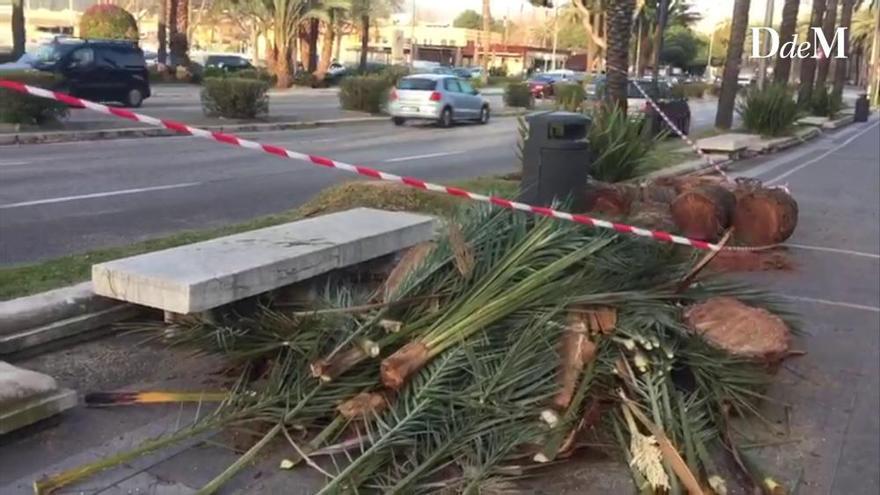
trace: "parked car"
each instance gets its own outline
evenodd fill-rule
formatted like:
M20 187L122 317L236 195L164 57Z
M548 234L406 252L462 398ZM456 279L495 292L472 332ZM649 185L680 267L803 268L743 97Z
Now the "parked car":
M488 101L466 81L450 75L442 74L421 74L403 77L389 95L388 110L395 125L402 125L408 120L412 119L436 121L441 127L450 127L454 122L465 121L476 121L482 124L488 123L490 118L490 107Z
M454 74L458 77L465 80L473 78L473 72L471 68L465 67L457 67L452 69Z
M143 52L136 44L126 41L100 40L84 40L72 38L66 38L41 46L34 55L32 67L38 70L56 73L60 78L60 83L53 89L87 99L119 102L131 107L139 107L151 94L149 79Z
M527 81L531 94L536 98L541 98L552 97L554 93L553 90L553 84L562 79L561 77L544 73L545 74L540 74L532 78Z
M665 79L659 79L655 85L651 78L642 78L634 81L629 79L627 91L627 107L630 114L644 115L647 119L655 119L657 123L654 128L661 131L666 130L671 132L669 126L648 102L640 88L655 102L660 109L682 133L688 134L690 129L691 113L687 98L674 96L671 83ZM603 98L607 83L606 76L597 76L594 81L596 88L596 98Z
M207 55L202 64L204 69L218 69L228 73L232 73L241 70L254 69L254 67L248 59L242 56L236 55Z

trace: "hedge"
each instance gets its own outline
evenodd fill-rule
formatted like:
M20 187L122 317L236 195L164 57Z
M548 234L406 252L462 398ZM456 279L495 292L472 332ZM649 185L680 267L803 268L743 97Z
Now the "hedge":
M139 37L137 23L133 16L123 8L112 4L97 4L88 8L83 14L80 21L80 37L88 39L118 39L134 41L138 41Z
M365 76L354 76L345 78L340 85L339 96L341 107L346 110L364 111L371 113L380 113L385 105L391 85L389 78L383 75L369 75Z
M0 122L13 124L40 125L55 122L68 115L68 106L62 103L47 99L24 94L8 89L0 88ZM18 72L4 72L2 78L44 88L54 88L59 82L58 77L50 73L34 71L22 71Z
M267 93L270 85L265 81L232 77L204 79L201 99L204 113L209 116L220 116L228 118L238 118L251 119L263 114L267 114L269 110L269 101Z

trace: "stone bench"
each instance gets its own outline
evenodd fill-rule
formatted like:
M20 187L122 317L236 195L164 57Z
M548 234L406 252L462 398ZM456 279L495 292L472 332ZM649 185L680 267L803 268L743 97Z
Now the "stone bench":
M364 208L357 208L341 212L94 265L92 271L93 290L99 295L179 314L199 313L292 284L337 269L353 265L390 254L433 238L436 220L429 216Z
M52 377L44 374L16 367L0 360L0 435L37 422L74 407L77 402L76 393L72 390L60 388Z
M757 140L760 140L759 136L744 134L735 134L723 134L697 140L696 144L703 152L724 154L732 158L736 158Z

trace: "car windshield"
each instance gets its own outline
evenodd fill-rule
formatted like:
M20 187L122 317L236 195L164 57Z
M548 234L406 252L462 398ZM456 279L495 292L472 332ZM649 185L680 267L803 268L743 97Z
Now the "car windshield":
M436 81L432 79L416 78L404 78L399 81L398 85L398 89L405 90L414 90L433 91L436 85Z
M41 64L53 64L57 62L67 53L76 46L72 45L62 45L53 43L40 46L33 55L34 62Z

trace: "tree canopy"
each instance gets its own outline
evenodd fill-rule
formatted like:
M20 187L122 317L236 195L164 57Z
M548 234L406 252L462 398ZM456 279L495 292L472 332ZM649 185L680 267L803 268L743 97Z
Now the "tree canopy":
M453 27L480 30L482 30L483 26L483 19L481 14L472 9L468 9L460 13L453 21ZM492 31L499 32L503 31L504 27L503 22L497 19L491 19L491 27Z

